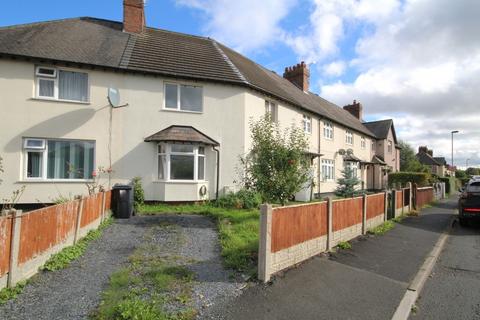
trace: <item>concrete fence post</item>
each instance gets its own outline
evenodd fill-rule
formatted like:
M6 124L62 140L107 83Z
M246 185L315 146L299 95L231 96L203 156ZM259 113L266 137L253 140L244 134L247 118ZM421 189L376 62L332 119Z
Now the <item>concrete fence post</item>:
M389 195L388 191L385 191L384 194L384 221L387 221L388 219L388 193Z
M105 219L105 210L106 200L105 198L106 192L102 192L102 194L101 192L102 196L101 213L101 224Z
M362 198L363 202L362 217L362 235L365 235L367 231L366 229L367 227L367 196L365 193Z
M327 251L331 250L333 247L333 201L332 197L327 197L327 212L328 216L327 221L328 225L327 232Z
M391 217L394 218L396 217L396 206L397 202L396 195L396 190L392 190L391 195Z
M83 198L79 199L79 203L77 211L76 221L75 226L75 230L73 244L75 244L78 242L79 238L80 228L83 211L84 198L82 197Z
M413 198L412 192L413 193L412 187L412 183L410 182L408 182L407 185L407 187L409 191L409 202L408 200L409 206L408 211L411 212L412 210L412 206L413 208L412 204Z
M272 215L273 209L270 204L262 204L260 210L261 210L260 221L260 236L259 243L258 266L258 277L260 281L267 282L270 280L272 267L271 269L271 247Z
M18 263L20 248L20 244L21 234L20 236L21 228L22 218L23 212L20 210L13 210L12 221L11 241L10 248L9 267L9 271L7 281L7 287L11 288L19 281L17 273L18 271Z

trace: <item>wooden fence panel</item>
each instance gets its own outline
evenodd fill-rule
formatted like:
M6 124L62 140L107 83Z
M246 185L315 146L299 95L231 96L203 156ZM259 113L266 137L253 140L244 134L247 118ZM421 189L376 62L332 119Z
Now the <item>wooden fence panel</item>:
M382 194L379 194L367 196L367 212L366 216L367 218L368 219L374 218L380 215L384 215L385 211L385 194L381 193Z
M353 199L334 201L333 204L333 231L338 231L360 223L362 223L363 207L363 198L353 198Z
M432 187L428 187L426 188L420 188L416 190L416 208L419 209L434 200L434 194L433 189Z
M276 252L281 250L327 234L328 226L328 210L326 201L309 205L304 205L289 207L275 208L272 213L271 252Z
M88 225L93 222L100 217L102 210L102 193L97 193L99 194L92 195L88 197L84 198L83 207L83 211L80 226L84 227Z
M111 203L112 191L110 190L105 192L105 210L111 210Z
M403 207L403 190L397 190L396 193L396 209L399 209Z
M67 203L49 207L29 212L21 216L20 242L19 259L19 264L25 263L36 255L40 254L56 245L61 243L67 239L69 235L75 231L75 224L79 201L73 201Z
M0 249L1 247L0 254L0 277L5 274L9 271L11 245L12 217L10 216L0 217Z

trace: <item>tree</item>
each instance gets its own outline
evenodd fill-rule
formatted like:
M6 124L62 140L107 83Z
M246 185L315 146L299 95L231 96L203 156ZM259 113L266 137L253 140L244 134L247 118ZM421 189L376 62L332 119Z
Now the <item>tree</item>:
M340 173L342 173L342 177L337 180L338 185L334 193L338 196L346 198L349 197L353 197L355 190L356 186L360 184L360 180L355 174L354 176L354 171L349 167L348 166Z
M399 146L401 147L400 152L400 171L407 172L428 172L428 168L421 164L417 158L414 150L407 142L403 141L399 141Z
M308 147L308 141L304 132L300 128L293 126L290 128L282 131L276 123L272 121L267 114L259 120L250 122L250 126L252 146L247 155L241 158L241 174L242 184L244 188L258 192L264 201L271 202L280 202L282 205L309 182L310 162L306 154Z
M465 173L470 176L476 175L480 175L480 168L476 168L470 167L465 170Z

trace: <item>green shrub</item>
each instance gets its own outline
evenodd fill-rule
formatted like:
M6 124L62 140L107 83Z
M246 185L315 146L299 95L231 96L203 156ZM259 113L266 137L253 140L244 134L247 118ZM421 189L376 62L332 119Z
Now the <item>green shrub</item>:
M420 187L427 186L428 184L429 178L429 174L425 173L411 172L397 172L393 173L388 174L388 183L391 188L394 184L400 184L404 187L408 182L415 183Z
M455 192L457 188L456 183L456 179L453 177L442 177L444 178L439 178L440 182L444 182L445 183L445 187L446 193L451 194L449 193Z
M135 211L138 211L141 205L143 205L145 199L143 187L141 181L141 177L134 177L132 180L134 192L134 203Z
M260 194L254 191L250 190L243 189L235 193L231 192L221 197L216 201L216 206L226 208L243 209L251 209L258 208L262 201Z

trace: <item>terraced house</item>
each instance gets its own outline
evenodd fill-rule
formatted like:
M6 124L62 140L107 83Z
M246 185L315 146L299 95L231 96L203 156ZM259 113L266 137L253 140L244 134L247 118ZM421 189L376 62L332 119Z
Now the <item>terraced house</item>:
M0 109L2 117L0 140L0 153L5 171L0 189L0 198L7 197L11 191L21 185L27 185L21 203L49 202L60 194L66 196L86 193L85 183L91 182L98 167L113 168L108 183L126 182L136 176L142 177L147 200L166 201L196 201L214 197L234 189L239 156L245 154L250 148L249 120L260 118L266 111L283 127L302 126L309 138L316 193L332 193L343 166L351 166L363 182L363 188L381 189L385 172L398 170L398 158L393 125L389 126L386 135L379 136L374 126L362 123L362 106L356 102L342 109L309 91L309 67L303 63L285 69L283 77L261 66L211 38L188 35L146 27L143 1L124 0L124 23L87 17L44 22L0 28Z

